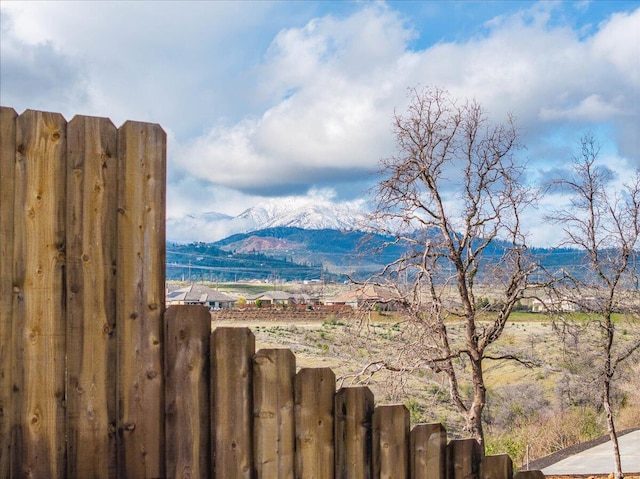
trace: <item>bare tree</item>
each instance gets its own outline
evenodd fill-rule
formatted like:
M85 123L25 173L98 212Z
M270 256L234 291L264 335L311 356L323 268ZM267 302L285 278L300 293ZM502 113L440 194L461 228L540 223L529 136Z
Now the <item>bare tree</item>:
M451 402L465 419L465 428L484 450L483 411L486 403L485 360L506 358L506 356L491 356L489 348L501 335L514 308L523 295L534 266L527 253L526 240L521 224L521 213L534 199L522 183L524 168L516 163L513 155L520 147L514 119L510 117L500 125L489 121L482 107L475 101L459 101L443 89L410 90L410 103L406 114L393 117L398 154L382 161L380 169L382 179L374 190L376 201L372 222L379 233L391 235L393 244L405 246L406 254L385 267L378 280L393 286L404 299L412 340L404 353L415 363L447 376ZM482 292L495 300L480 302L480 288L490 286Z
M555 180L550 186L570 196L570 207L555 212L548 218L564 227L564 245L583 251L584 257L581 267L565 270L562 277L555 283L555 293L586 316L585 325L595 327L597 335L595 368L597 372L602 403L606 416L608 430L614 451L616 467L615 477L619 479L623 477L612 403L612 384L622 364L640 350L640 335L637 326L640 297L638 293L638 262L640 255L640 170L631 173L622 187L612 188L613 174L608 168L598 165L600 150L594 135L589 134L582 137L580 144L580 153L573 157L571 177ZM630 319L637 324L630 335L621 333L620 324L625 319Z

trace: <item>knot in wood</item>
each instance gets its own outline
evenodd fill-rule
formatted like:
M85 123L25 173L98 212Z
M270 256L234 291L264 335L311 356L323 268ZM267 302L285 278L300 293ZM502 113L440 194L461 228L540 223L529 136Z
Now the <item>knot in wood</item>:
M29 338L30 342L34 343L37 342L38 331L34 329L29 333Z

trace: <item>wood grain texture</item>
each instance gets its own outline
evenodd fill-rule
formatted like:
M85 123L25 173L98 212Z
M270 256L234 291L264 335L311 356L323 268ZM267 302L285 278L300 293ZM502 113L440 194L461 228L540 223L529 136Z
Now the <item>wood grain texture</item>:
M427 477L434 479L446 479L446 459L447 433L444 427L439 423L432 424L418 424L413 427L410 433L410 449L411 479L416 479Z
M330 368L303 368L297 374L295 380L296 466L295 478L303 479L332 479L335 473L334 450L334 416L335 374Z
M373 453L374 477L382 479L409 479L409 437L410 417L407 408L403 405L376 406L373 416Z
M500 455L490 456L485 456L480 465L479 479L511 479L513 476L513 464L511 458L505 454Z
M231 328L224 327L215 329L211 337L211 385L212 407L212 452L214 477L218 479L250 479L253 474L253 452L252 429L253 423L252 394L253 356L255 352L255 337L248 328Z
M163 477L165 473L164 449L165 445L164 423L163 344L163 319L165 284L166 135L159 125L127 121L118 130L118 169L117 266L117 303L118 383L117 387L119 450L119 473L122 477L151 478Z
M374 410L374 396L368 387L349 387L338 390L335 397L335 435L336 479L362 478L368 479L373 477L372 460L372 418Z
M479 466L482 459L482 456L479 444L475 439L458 439L449 441L447 448L447 462L448 466L447 479L466 479L470 477L477 477L479 473Z
M15 450L15 436L13 432L15 423L13 391L14 345L12 319L14 236L14 212L16 141L16 125L17 113L12 108L0 107L0 478L12 477L9 455L11 450Z
M278 479L294 479L295 439L294 386L296 359L292 352L286 349L260 349L254 358L253 404L254 426L254 462L257 479L280 478Z
M211 447L210 419L209 362L209 353L211 326L211 319L208 309L199 305L171 306L165 313L166 334L165 369L166 408L166 472L168 478L211 478L211 462L209 458Z
M67 292L67 478L102 478L115 477L116 471L116 371L113 366L117 361L115 332L116 286L115 265L116 261L117 165L117 129L109 119L76 115L69 123L67 129L66 278Z
M14 378L17 414L16 432L17 436L14 474L37 477L63 477L65 472L65 310L63 269L65 262L65 182L66 122L60 114L28 110L18 117L16 126L17 148L15 177L14 260L14 285L13 318L16 368Z
M527 470L523 470L519 471L516 471L513 476L513 479L544 479L545 475L539 470L533 470L525 471Z

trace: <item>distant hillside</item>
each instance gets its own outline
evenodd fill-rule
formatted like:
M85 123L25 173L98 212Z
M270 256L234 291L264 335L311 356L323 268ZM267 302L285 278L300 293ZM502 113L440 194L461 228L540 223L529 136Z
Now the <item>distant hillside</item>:
M275 258L261 252L256 251L247 253L225 251L212 244L200 243L183 244L167 243L166 259L167 278L195 281L201 280L212 281L232 281L251 280L272 281L278 279L293 281L320 279L323 274L321 264L312 262L298 263L285 259Z
M235 234L215 243L167 244L167 274L170 279L204 279L226 281L245 279L272 280L276 278L283 280L321 280L344 281L347 275L362 279L380 271L382 267L398 258L404 250L401 246L388 247L382 250L382 246L392 238L360 231L342 231L334 229L307 229L296 227L273 227L241 234ZM530 249L531 254L549 272L556 275L563 271L569 271L575 274L586 274L584 253L570 249L539 249ZM483 261L491 262L499 260L508 244L496 240L483 251Z
M248 233L233 235L213 244L223 250L238 253L260 252L269 256L279 258L298 263L321 263L324 269L335 274L353 273L361 275L378 271L381 266L397 258L401 254L402 248L388 248L381 252L380 248L389 238L360 231L341 231L333 229L307 229L292 227L274 227Z
M383 264L397 258L401 250L397 248L390 248L382 252L378 251L386 238L357 231L344 232L333 229L322 229L310 230L293 227L274 227L242 234L236 234L214 243L195 243L185 244L167 243L167 276L171 279L204 279L226 281L244 279L257 279L269 281L275 277L284 280L302 280L319 279L343 281L348 274L363 278L379 270Z

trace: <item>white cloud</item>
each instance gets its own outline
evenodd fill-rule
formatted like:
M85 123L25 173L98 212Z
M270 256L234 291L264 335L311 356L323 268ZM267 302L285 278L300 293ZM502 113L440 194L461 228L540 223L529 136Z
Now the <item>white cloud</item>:
M313 178L327 176L334 179L345 171L360 170L362 175L376 165L378 160L392 151L390 124L393 108L404 95L404 82L398 84L395 65L406 49L406 42L411 35L396 16L385 8L373 5L341 21L331 17L314 20L301 29L288 29L279 33L271 45L262 70L260 94L282 98L258 118L249 118L230 126L216 126L205 136L194 141L180 160L187 171L224 185L247 189L295 183L313 184ZM216 167L207 169L207 163Z
M628 14L623 13L613 14L610 20L601 25L599 32L593 37L592 50L595 59L613 65L619 72L622 80L639 89L640 87L640 7L633 12Z
M609 120L623 113L623 109L614 103L622 103L623 98L614 99L612 103L605 101L598 93L587 97L580 101L578 105L572 106L565 109L557 109L549 107L542 107L540 113L540 118L544 121L566 120L591 121L597 122Z
M149 2L67 1L63 2L3 1L1 6L3 27L2 36L3 78L5 74L5 53L8 46L17 43L35 51L46 44L58 55L68 59L67 75L73 75L75 70L85 75L84 97L59 110L68 117L78 113L111 117L116 125L129 119L156 122L174 130L180 139L202 132L203 126L224 115L239 117L248 110L243 92L252 78L244 73L260 60L261 50L256 47L265 31L273 29L269 15L275 5L271 2L256 2L249 5L238 2ZM27 98L15 98L10 90L3 88L3 102L12 101L17 109L31 108ZM21 67L37 74L39 65L28 64L28 53ZM64 77L59 77L58 83L64 84ZM240 89L236 93L228 84ZM229 55L231 45L235 53Z
M518 15L497 19L486 36L471 39L464 43L441 43L422 51L411 51L408 45L415 33L390 9L373 4L345 18L324 17L312 20L302 28L286 28L275 37L264 59L259 88L261 95L280 99L261 115L229 126L217 127L192 143L188 153L180 161L187 171L223 185L248 189L296 183L312 184L314 178L321 180L324 174L333 181L340 176L373 169L380 158L392 153L391 118L395 106L401 111L405 101L405 88L419 84L444 86L458 96L477 98L499 122L507 112L514 112L527 135L525 142L556 128L559 122L576 122L581 126L600 121L638 122L633 100L638 95L632 58L640 50L632 27L640 12L615 16L591 37L582 38L579 33L563 26L550 26L549 21L553 16L552 6L538 7ZM639 151L625 151L631 155L637 161ZM619 51L612 47L618 44L625 44Z

